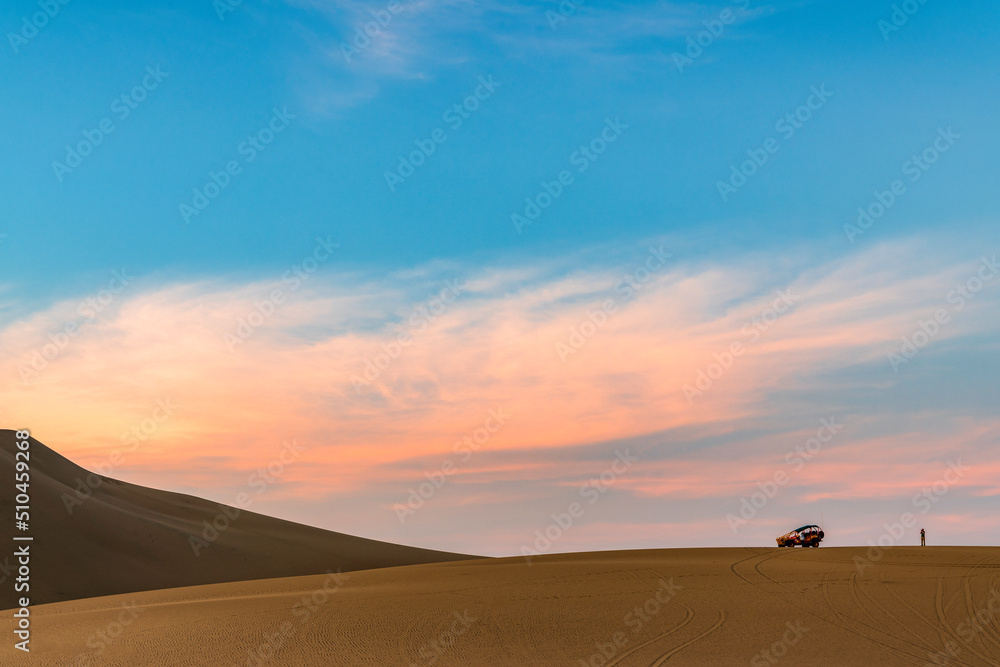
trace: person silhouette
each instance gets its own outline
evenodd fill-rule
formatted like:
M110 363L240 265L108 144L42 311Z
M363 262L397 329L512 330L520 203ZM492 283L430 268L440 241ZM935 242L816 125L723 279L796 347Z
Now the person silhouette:
M925 546L925 530L922 528L920 532L921 544L921 546Z

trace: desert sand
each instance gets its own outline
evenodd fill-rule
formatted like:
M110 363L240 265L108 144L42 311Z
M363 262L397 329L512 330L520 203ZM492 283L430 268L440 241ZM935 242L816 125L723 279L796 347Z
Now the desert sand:
M35 440L31 443L31 653L15 650L13 546L0 553L4 645L0 647L0 665L74 666L211 665L259 667L263 665L475 666L482 665L652 666L661 665L1000 665L1000 548L934 547L780 549L775 547L678 549L567 554L489 559L412 548L329 532L243 511L196 551L190 544L227 507L201 499L96 477ZM8 484L0 494L0 542L13 545L13 495ZM13 432L0 431L0 477L13 480ZM82 478L88 493L75 496Z
M1000 548L896 547L861 569L853 558L868 556L861 548L777 549L686 549L553 555L534 558L487 559L353 572L344 577L312 576L201 586L56 603L33 609L35 647L30 657L18 656L17 665L369 665L373 666L586 665L652 666L657 665L1000 665Z
M31 601L36 604L119 593L202 584L325 573L327 569L343 571L471 558L466 556L385 543L318 529L185 495L130 484L87 471L33 438L30 449L30 535L34 537L31 562ZM0 526L0 544L11 545L14 533L15 431L0 429ZM15 607L14 591L9 583L13 548L0 550L0 608Z

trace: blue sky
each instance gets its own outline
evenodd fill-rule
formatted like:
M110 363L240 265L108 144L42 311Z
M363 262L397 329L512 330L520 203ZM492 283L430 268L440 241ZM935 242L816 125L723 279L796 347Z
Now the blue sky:
M956 456L977 462L939 519L953 541L981 540L977 522L990 521L1000 460L982 449L996 439L997 289L989 282L960 310L948 294L987 273L998 244L998 17L992 2L889 2L527 2L258 0L151 3L15 2L0 8L4 145L0 261L0 417L36 428L40 439L85 465L98 466L162 399L183 404L113 476L226 501L291 431L314 445L305 468L260 501L259 511L391 541L494 554L513 554L619 446L639 446L645 457L562 549L762 542L821 513L844 528L839 543L865 542ZM827 458L806 470L748 533L729 533L723 516L831 414L850 424ZM519 414L417 521L401 525L393 509L489 411L503 405ZM801 295L736 365L695 401L684 390L786 289ZM892 356L942 307L950 320L914 358L893 367ZM404 331L415 341L360 391L354 379ZM81 320L80 302L97 296L123 268L132 278L96 318ZM449 281L463 284L458 300L413 331L407 325ZM581 331L610 297L616 309L568 360L556 352ZM81 321L83 332L45 359L38 355ZM877 213L869 229L851 231L860 207ZM625 300L617 287L629 276L646 286ZM366 44L353 40L379 16L384 23ZM670 250L669 262L652 262L656 247ZM292 271L306 271L299 285L282 280ZM397 171L415 150L420 166ZM77 166L66 157L84 143Z
M409 2L350 64L339 49L374 4L246 1L220 17L211 2L68 4L26 44L4 50L6 157L4 161L6 267L18 289L43 298L59 297L85 277L124 263L137 273L206 274L276 270L294 259L303 240L323 231L338 237L346 265L384 270L441 258L534 257L679 231L705 239L704 253L731 246L781 247L814 242L826 252L844 251L842 225L877 187L886 187L909 156L929 144L938 127L953 127L964 139L875 233L883 239L941 225L983 228L998 202L989 174L998 147L993 125L997 103L994 17L989 3L928 3L885 41L877 24L892 14L892 3L793 2L761 4L585 3L551 29L545 13L555 4ZM567 164L570 153L596 136L607 117L620 117L629 129L538 222L518 236L509 217ZM236 154L241 141L264 126L274 107L290 109L296 120L202 215L185 225L177 206ZM806 101L812 86L825 85L834 95L739 192L723 203L715 185L748 150L777 135L774 123ZM480 75L492 75L501 85L406 182L391 193L383 174L442 123L442 112L474 91ZM106 116L117 130L60 183L51 165ZM727 7L737 19L681 73L671 58ZM124 121L109 111L111 101L140 83L148 65L170 74ZM12 32L38 5L19 1L5 5L2 22Z

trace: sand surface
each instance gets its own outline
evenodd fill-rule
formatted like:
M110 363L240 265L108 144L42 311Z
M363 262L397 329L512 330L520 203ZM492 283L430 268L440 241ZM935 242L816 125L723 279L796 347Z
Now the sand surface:
M34 604L170 587L325 573L328 569L344 571L460 559L472 557L379 542L302 525L219 504L196 497L138 486L93 474L35 440L30 441L30 520L28 532L15 531L15 431L0 431L0 609L16 606L10 576L16 568L12 535L32 535L31 576L31 599ZM247 493L252 498L256 488L248 486Z
M896 547L860 570L853 558L867 556L864 548L778 549L686 549L553 555L536 558L530 566L521 558L476 560L353 572L342 578L311 576L182 588L51 604L33 609L34 653L2 664L46 665L369 665L373 666L586 665L652 666L657 665L1000 665L1000 548ZM13 622L5 611L3 635L9 637Z

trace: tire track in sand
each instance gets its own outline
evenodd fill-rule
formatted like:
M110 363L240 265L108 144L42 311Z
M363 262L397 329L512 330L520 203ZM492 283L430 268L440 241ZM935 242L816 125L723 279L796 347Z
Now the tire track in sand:
M865 639L879 645L896 654L913 658L925 662L925 656L907 649L895 646L880 638L875 633L884 635L891 639L902 643L918 651L923 651L923 647L884 631L868 623L852 618L838 609L831 595L831 588L829 579L824 579L822 586L823 593L828 607L839 620L839 623L826 619L832 624Z
M822 588L826 602L824 609L829 609L842 623L835 622L825 613L810 612L796 603L792 605L842 629L880 645L891 651L912 657L920 657L910 651L891 644L875 635L872 631L909 646L917 650L923 650L920 646L912 642L885 631L878 627L860 620L852 618L838 610L830 595L830 571L823 577ZM810 602L815 602L804 596L804 594L778 581L764 573L761 569L761 564L781 555L781 551L776 550L771 558L758 559L754 564L754 570L763 578L789 592L795 600L804 599ZM868 628L868 632L844 624L845 622ZM861 611L872 618L863 605Z
M973 621L978 627L973 639L978 640L983 650L990 654L990 658L983 655L973 647L972 641L962 639L963 643L977 655L984 659L989 665L1000 665L996 657L1000 655L1000 644L993 629L993 623L984 623L979 620L978 613L982 608L976 609L975 599L972 593L972 583L973 573L984 568L983 564L991 558L987 556L971 567L962 578L960 593L964 594L965 600L965 609L968 615L963 623ZM988 591L995 586L989 576L985 574L987 581L986 591ZM991 648L985 639L992 641L996 646ZM961 638L961 633L955 628L955 634ZM996 567L992 562L988 567Z
M703 639L717 630L725 623L726 617L725 610L697 595L691 594L694 597L718 610L719 614L719 618L713 625L703 632L688 640L670 649L656 658L650 667L658 667L664 663L674 655L684 649ZM653 572L662 579L664 576L654 571Z
M687 613L685 618L682 622L668 630L650 639L630 648L605 665L605 667L612 667L618 664L627 657L637 651L647 646L663 639L684 627L695 617L695 613L689 606L679 603L685 609Z
M888 591L917 618L933 630L938 633L940 644L932 649L931 657L933 662L933 656L940 654L945 650L949 641L960 640L957 632L948 621L943 609L943 577L937 579L937 585L934 602L937 620L937 624L922 614L898 593L890 587ZM962 664L977 667L976 663L969 662L967 658L960 658L956 656L947 656L948 664ZM971 653L986 661L987 664L998 664L991 659L972 649ZM980 566L986 559L980 561L968 571L971 572ZM935 565L935 567L946 567L954 569L954 565L942 566ZM885 574L884 569L881 574L884 580ZM968 574L963 579L968 578Z
M736 576L752 586L780 600L783 604L794 607L807 614L882 647L892 653L922 660L922 656L905 649L893 646L868 632L860 630L844 623L858 623L839 612L833 605L829 595L829 574L824 578L822 587L828 606L823 606L818 602L809 599L799 592L768 576L760 568L760 564L782 555L783 552L776 548L771 555L757 553L748 548L754 555L734 562L730 568ZM757 574L768 582L785 590L787 594L780 594L757 584L745 575L739 572L736 566L755 557L759 557L753 567ZM829 616L830 610L842 622L837 622ZM803 606L803 602L814 605L813 610ZM876 628L868 626L871 631L882 632ZM901 640L912 646L912 643Z
M868 601L901 629L918 641L910 643L916 646L918 642L923 650L933 655L940 649L928 639L911 628L912 624L905 621L897 614L893 613L881 604L871 592L863 595L865 588L857 581L861 571L856 568L849 581L849 588L856 605L876 624L883 623L868 611L862 597L866 597ZM918 614L914 614L938 632L939 636L943 636L943 630ZM885 578L886 574L884 570L880 573L880 585L887 587L883 590L888 590L888 584ZM916 611L912 608L907 606L912 614Z
M662 665L674 655L703 639L717 630L726 622L726 614L724 609L720 608L713 604L703 600L705 602L717 608L719 612L719 618L712 626L703 632L671 649L658 657L651 663L649 667L658 667Z
M975 605L973 590L971 572L963 578L963 583L968 619L975 621L979 629L976 634L984 650L991 651L993 655L1000 655L1000 633L994 627L994 622L983 623L979 618L978 612L987 607ZM996 580L987 575L986 595L988 600L991 591L996 589ZM981 568L990 557L986 557L974 566L973 571ZM992 649L983 637L984 635L993 644Z
M962 640L956 628L953 627L947 618L947 608L952 606L952 602L962 594L961 590L957 591L950 602L945 604L944 599L945 595L944 588L945 577L938 577L935 593L935 611L939 624L955 642L962 646L971 653L983 660L988 664L996 664L990 657L984 656L974 647ZM976 568L974 565L966 574L966 576Z
M666 637L687 625L696 615L693 609L682 603L678 603L686 610L686 617L681 623L666 631L629 649L604 666L611 667L620 663L623 659L641 649ZM639 581L644 586L648 585L636 573L634 570L624 570ZM665 578L658 573L652 570L647 570L661 579Z

